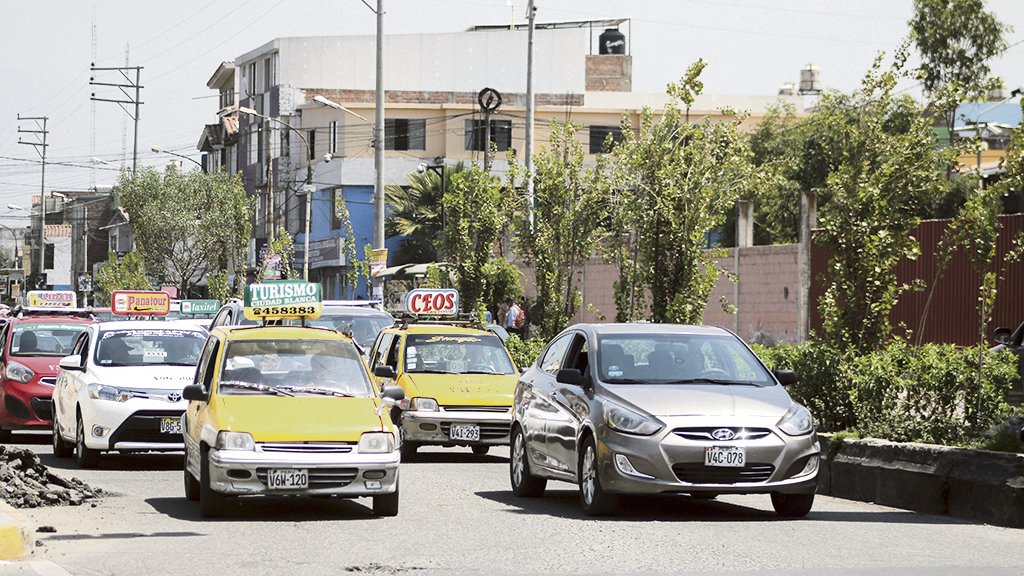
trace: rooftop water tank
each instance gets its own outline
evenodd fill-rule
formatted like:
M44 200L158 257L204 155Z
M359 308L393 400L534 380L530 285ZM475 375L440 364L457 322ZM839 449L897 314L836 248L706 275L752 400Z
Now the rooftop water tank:
M794 96L796 93L796 89L794 83L790 82L785 83L779 88L778 93L779 96Z
M800 71L800 85L799 89L801 94L816 94L821 92L820 69L812 64L809 64Z
M603 31L599 38L599 54L626 54L626 39L625 35L615 28L610 28Z

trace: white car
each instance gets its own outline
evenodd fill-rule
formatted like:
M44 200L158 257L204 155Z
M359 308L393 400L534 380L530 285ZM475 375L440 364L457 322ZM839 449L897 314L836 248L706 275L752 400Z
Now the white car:
M182 397L182 389L193 381L198 359L208 333L190 322L115 321L93 324L78 339L71 355L62 359L54 393L53 440L54 454L58 457L70 457L73 451L81 468L96 467L102 451L175 451L184 449L181 418L188 404Z

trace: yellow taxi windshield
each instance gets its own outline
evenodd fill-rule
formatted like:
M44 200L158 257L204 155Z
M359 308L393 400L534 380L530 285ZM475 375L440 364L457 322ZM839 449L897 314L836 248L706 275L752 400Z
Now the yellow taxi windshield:
M218 391L223 395L270 394L287 396L300 395L323 395L365 397L374 395L370 381L360 356L351 342L338 340L236 340L228 343Z
M405 351L405 371L411 373L449 373L500 374L505 375L515 373L512 363L501 341L495 335L471 334L415 334L407 336Z

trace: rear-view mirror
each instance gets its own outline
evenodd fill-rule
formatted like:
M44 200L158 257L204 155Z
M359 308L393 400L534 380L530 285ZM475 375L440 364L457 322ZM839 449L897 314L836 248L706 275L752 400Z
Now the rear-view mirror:
M69 371L83 371L82 360L81 356L77 355L62 357L59 362L59 365L61 369Z
M1003 327L999 327L994 330L993 335L993 339L996 343L1006 345L1010 345L1011 341L1012 332L1010 328Z
M795 372L791 370L777 370L772 373L782 386L787 386L798 382L798 378Z

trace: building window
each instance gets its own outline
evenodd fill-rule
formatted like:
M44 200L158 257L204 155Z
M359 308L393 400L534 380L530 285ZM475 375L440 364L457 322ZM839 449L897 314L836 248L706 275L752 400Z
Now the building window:
M286 129L287 130L280 130L280 143L281 155L284 156L290 157L290 135L291 131Z
M341 229L341 221L338 208L339 202L345 202L344 193L342 188L336 188L332 190L330 210L331 216L331 230L337 230Z
M45 244L44 261L44 270L50 270L54 269L54 259L55 245L51 243Z
M338 134L337 121L330 121L329 124L328 148L328 152L333 155L337 152Z
M257 67L256 62L251 62L248 67L247 88L248 93L247 96L251 98L257 94Z
M425 150L425 119L385 119L385 150Z
M589 127L589 152L592 154L597 154L610 152L611 148L624 140L623 134L620 126L603 126L593 125ZM611 138L610 146L606 142L610 134Z
M486 131L486 126L483 120L466 120L465 143L465 149L469 151L485 151L484 143ZM511 134L512 128L510 120L490 120L490 141L494 143L497 151L502 152L507 151L511 146Z

